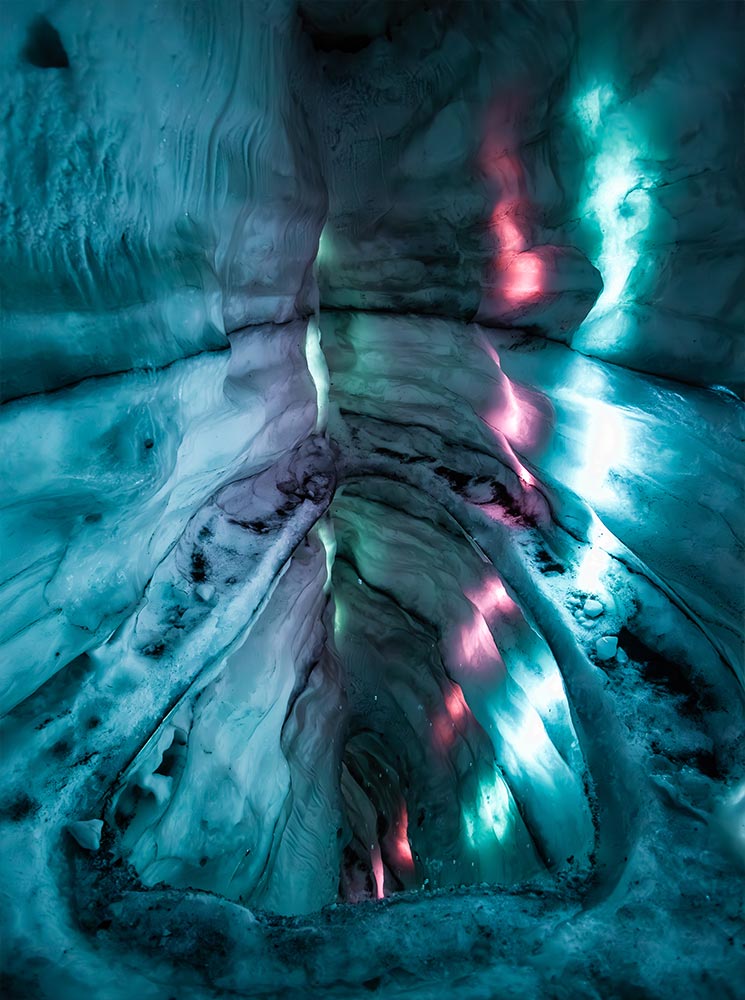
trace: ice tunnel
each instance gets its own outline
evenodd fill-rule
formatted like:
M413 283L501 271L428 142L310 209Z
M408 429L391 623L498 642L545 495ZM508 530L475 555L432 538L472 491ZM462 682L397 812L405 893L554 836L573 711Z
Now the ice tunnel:
M225 997L587 1000L745 997L745 489L745 279L744 6L727 0L583 2L568 0L5 0L0 6L0 539L0 993L11 1000L211 1000Z

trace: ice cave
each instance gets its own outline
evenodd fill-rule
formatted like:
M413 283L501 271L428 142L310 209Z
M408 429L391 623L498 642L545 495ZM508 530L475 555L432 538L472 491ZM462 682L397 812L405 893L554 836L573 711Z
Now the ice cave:
M0 201L2 615L0 619L0 995L9 1000L211 1000L217 998L472 1000L740 999L745 997L745 140L745 4L723 0L1 0Z

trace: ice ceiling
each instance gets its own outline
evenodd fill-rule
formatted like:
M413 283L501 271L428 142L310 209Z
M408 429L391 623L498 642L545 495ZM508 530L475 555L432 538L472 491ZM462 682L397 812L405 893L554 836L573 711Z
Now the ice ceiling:
M743 516L743 8L737 3L446 3L400 0L147 0L41 3L7 1L1 6L0 229L2 316L2 736L0 904L4 996L21 998L404 997L737 997L745 980L745 796Z

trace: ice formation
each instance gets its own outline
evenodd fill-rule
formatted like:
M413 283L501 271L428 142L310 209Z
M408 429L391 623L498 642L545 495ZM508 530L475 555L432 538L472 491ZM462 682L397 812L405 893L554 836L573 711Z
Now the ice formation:
M745 776L743 524L743 10L737 3L452 3L418 0L228 0L6 3L0 7L3 108L0 151L2 530L0 885L3 996L55 1000L193 997L738 997L745 981Z

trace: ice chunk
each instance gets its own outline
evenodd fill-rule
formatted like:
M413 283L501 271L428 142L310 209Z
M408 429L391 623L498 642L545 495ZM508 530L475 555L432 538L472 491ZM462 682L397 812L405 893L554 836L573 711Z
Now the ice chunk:
M614 658L616 654L618 646L618 639L614 636L604 636L596 641L596 651L598 659L602 661L608 660Z
M582 610L587 618L594 619L602 615L605 609L601 602L593 598L589 598L585 603Z
M100 846L100 841L103 823L100 819L90 819L70 823L67 828L72 837L76 840L79 845L87 850L97 851Z

